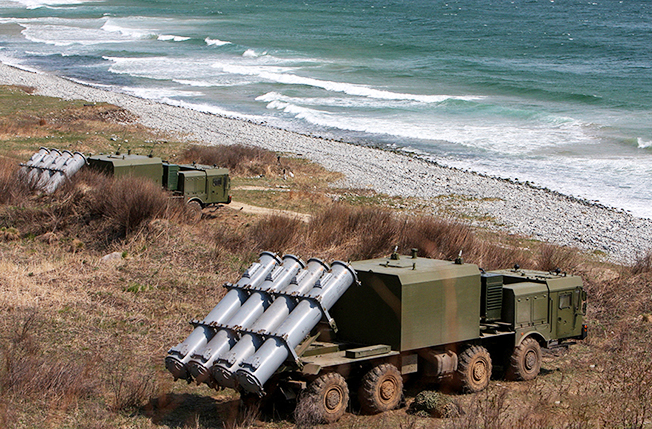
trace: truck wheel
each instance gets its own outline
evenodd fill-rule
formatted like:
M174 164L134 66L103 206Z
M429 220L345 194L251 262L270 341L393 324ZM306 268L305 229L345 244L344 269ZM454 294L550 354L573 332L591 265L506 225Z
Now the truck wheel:
M198 201L196 200L192 200L187 203L187 211L189 218L189 220L193 222L197 222L201 219L202 215L202 204Z
M532 380L537 376L540 370L542 357L541 349L539 343L533 338L530 337L523 340L519 346L515 347L509 359L509 364L506 373L507 380Z
M459 386L462 391L469 393L478 392L484 390L488 385L492 372L492 360L487 350L481 346L471 346L459 355L458 368L455 375Z
M345 412L349 401L349 391L348 386L344 377L337 373L327 373L313 381L302 394L297 405L295 412L295 419L299 424L332 423L340 419Z
M392 364L381 364L370 370L363 378L358 394L358 398L363 411L369 414L375 414L394 409L398 406L401 400L403 391L403 381L402 376L398 369Z

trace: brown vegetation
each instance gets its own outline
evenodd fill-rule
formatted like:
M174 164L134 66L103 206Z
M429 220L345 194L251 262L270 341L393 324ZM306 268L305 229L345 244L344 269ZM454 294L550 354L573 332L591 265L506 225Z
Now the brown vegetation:
M361 193L355 204L333 203L325 194L340 192L310 179L324 173L302 161L280 158L269 152L240 147L210 148L193 147L181 156L189 162L228 164L235 174L234 182L252 185L252 176L263 176L255 184L272 191L251 191L252 199L266 200L269 206L291 209L298 204L313 216L308 222L282 216L254 216L225 208L205 211L201 223L187 222L186 208L153 184L130 178L117 180L89 172L81 173L54 195L38 194L17 180L18 166L14 159L0 157L0 393L0 427L98 427L180 428L293 427L288 415L274 412L238 414L238 396L232 391L215 392L205 387L174 383L162 364L167 350L189 334L188 320L206 315L224 293L222 283L236 280L262 249L330 260L351 260L388 255L396 245L403 254L415 247L421 256L451 259L462 253L463 258L486 269L505 268L518 264L526 268L565 271L583 276L589 295L589 338L567 350L559 349L546 353L540 378L522 383L495 381L481 394L438 397L423 406L430 415L450 415L434 408L453 403L455 412L445 419L406 414L405 408L375 416L348 414L334 427L427 428L647 428L652 420L652 353L648 344L652 331L652 258L648 252L629 267L606 264L575 250L474 229L455 220L387 210L382 199ZM421 390L433 387L409 384L406 399L408 406ZM120 257L105 263L100 257L115 251ZM296 180L284 180L283 169L295 171ZM29 126L52 126L50 118L45 125L35 122ZM342 200L354 200L351 189Z
M278 161L276 155L272 152L251 146L238 145L222 146L206 146L192 145L180 155L181 162L197 162L198 164L215 165L219 167L228 168L232 173L245 176L269 174L270 168L274 169Z

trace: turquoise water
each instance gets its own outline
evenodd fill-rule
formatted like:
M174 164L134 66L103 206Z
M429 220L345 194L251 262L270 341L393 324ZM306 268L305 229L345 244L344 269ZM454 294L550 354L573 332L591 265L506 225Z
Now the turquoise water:
M652 217L652 15L652 3L645 1L485 1L356 1L232 0L152 1L0 0L0 60L26 68L50 71L81 81L181 106L257 121L296 131L414 152L443 164L525 181L629 211L638 216Z

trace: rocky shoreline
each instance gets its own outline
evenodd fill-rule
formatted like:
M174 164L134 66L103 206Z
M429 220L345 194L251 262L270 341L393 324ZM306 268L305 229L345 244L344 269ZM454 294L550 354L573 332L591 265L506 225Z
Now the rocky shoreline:
M577 247L588 252L596 252L615 262L631 263L652 248L652 220L635 217L626 212L533 186L446 167L405 154L303 135L239 119L228 118L155 102L72 82L52 75L31 72L0 64L0 85L24 85L36 88L38 94L67 99L82 99L93 102L106 102L125 108L139 117L139 122L146 126L172 133L208 144L240 144L253 145L279 152L297 154L319 163L327 169L343 173L346 177L339 185L354 188L370 189L392 196L424 198L434 214L468 218L473 225L501 230L560 245Z

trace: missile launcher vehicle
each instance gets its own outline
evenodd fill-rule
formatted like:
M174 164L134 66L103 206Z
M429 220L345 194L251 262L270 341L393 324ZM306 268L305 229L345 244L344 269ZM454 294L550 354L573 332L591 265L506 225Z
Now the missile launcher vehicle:
M225 285L229 291L204 320L191 322L195 328L190 337L169 351L165 364L174 377L207 384L217 389L227 387L238 389L244 395L263 397L275 393L309 411L313 419L326 423L338 420L348 408L351 393L355 393L363 412L374 414L394 409L401 404L404 379L413 378L448 383L464 392L476 392L487 388L494 365L502 367L508 380L530 380L537 376L541 368L542 348L556 347L569 340L586 338L587 328L584 319L587 297L581 278L563 273L512 269L488 272L462 260L446 261L418 257L414 248L411 256L399 256L346 263L336 261L329 265L313 258L306 264L290 254L281 259L265 251L235 285Z
M79 152L60 151L53 149L42 148L23 165L19 177L50 194L84 166L114 176L131 176L147 178L162 186L176 197L182 198L188 203L201 207L217 204L227 204L231 202L229 169L197 164L172 164L157 157L138 155L127 153L103 154L86 157Z

